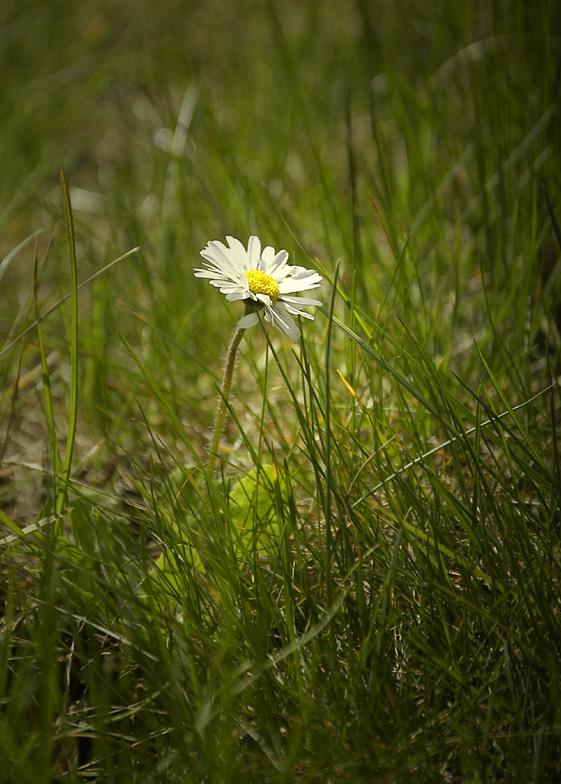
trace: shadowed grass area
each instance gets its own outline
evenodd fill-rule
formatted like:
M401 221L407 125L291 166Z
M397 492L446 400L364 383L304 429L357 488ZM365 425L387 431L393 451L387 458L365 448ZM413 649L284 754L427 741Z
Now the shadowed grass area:
M321 2L83 2L6 2L0 8L0 154L0 599L0 781L40 782L556 782L560 775L560 477L561 221L559 105L561 30L554 3ZM241 340L215 476L206 467L227 346L243 307L192 275L208 240L255 235L324 277L313 319L302 324L303 339L294 345L278 331L253 326Z

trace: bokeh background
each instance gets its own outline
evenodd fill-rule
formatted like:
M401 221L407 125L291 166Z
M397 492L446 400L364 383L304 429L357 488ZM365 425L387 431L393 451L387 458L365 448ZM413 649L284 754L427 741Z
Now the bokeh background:
M561 15L558 0L299 0L1 0L0 5L0 518L6 551L0 555L0 760L0 782L160 781L501 782L560 781L559 374L561 369L560 146ZM225 350L241 309L191 273L206 242L229 234L246 241L251 233L324 275L321 301L298 346L255 327L242 344L219 462L223 473L214 485L203 471ZM274 549L238 558L227 535L247 507L256 525L263 508L247 500L235 519L232 487L257 467L277 481L264 506L286 526ZM79 291L77 320L72 319L70 257L60 175L68 182L74 222ZM55 455L65 453L73 410L77 423L68 487L59 479ZM169 555L162 583L153 583L154 560ZM71 345L78 328L74 382Z

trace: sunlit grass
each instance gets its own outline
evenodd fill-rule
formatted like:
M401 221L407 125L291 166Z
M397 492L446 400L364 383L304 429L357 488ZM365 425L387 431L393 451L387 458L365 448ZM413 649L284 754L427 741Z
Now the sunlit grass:
M0 594L4 605L0 640L0 781L37 782L287 781L557 781L561 722L559 373L561 358L559 115L556 99L560 33L552 5L432 4L204 4L109 2L77 4L4 3L1 13L3 174L0 184ZM228 341L243 310L191 274L207 241L228 234L288 249L292 263L316 269L325 277L313 322L304 322L299 345L256 325L241 340L215 476L205 470Z

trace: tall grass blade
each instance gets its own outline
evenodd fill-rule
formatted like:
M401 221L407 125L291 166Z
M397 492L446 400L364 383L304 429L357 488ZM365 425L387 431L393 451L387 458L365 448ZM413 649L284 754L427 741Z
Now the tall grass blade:
M68 241L71 277L71 310L70 333L70 365L71 371L70 394L70 402L66 446L61 468L61 480L63 491L55 498L55 513L58 519L62 514L67 499L77 427L78 405L78 398L79 394L78 383L79 368L78 363L78 292L77 269L74 229L71 203L65 176L61 170L61 183L66 221ZM62 520L56 523L57 534L62 534Z

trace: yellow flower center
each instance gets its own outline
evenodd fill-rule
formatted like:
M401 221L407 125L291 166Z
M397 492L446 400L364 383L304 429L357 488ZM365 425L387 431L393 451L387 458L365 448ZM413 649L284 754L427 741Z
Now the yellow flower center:
M262 271L254 270L250 270L244 273L248 281L250 291L255 294L265 294L269 296L274 303L279 295L279 286L272 276Z

